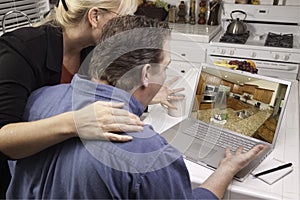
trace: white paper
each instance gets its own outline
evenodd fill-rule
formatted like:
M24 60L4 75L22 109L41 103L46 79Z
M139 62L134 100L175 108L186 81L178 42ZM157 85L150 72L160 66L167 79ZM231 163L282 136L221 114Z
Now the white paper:
M271 185L272 184L279 180L291 172L292 172L293 168L292 166L290 167L289 167L276 171L266 174L257 177L257 178ZM264 160L251 174L253 175L261 172L267 170L289 163L287 162L281 161L275 158L270 158L272 159Z

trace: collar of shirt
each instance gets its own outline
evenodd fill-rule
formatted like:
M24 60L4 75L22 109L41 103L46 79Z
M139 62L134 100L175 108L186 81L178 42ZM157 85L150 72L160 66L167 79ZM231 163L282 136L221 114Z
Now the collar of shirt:
M101 84L93 82L86 77L81 75L76 74L72 80L71 85L73 89L72 99L73 109L81 108L83 104L84 105L92 104L95 100L104 101L121 102L125 103L124 109L129 111L138 116L142 115L145 109L142 104L137 101L131 94L125 91L115 87L109 85Z

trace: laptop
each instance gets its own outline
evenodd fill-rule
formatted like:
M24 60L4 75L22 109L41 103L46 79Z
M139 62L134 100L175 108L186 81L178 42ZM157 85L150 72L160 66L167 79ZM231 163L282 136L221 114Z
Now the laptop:
M202 64L199 71L198 81L195 86L193 97L193 106L190 106L188 117L174 126L168 129L161 134L167 141L181 152L186 159L212 169L216 169L219 163L225 156L225 147L228 146L233 153L240 145L244 147L244 151L247 151L257 144L263 143L269 146L268 150L235 175L235 179L241 181L245 179L274 148L290 91L291 82L286 80L281 80L248 72L221 67L208 64Z

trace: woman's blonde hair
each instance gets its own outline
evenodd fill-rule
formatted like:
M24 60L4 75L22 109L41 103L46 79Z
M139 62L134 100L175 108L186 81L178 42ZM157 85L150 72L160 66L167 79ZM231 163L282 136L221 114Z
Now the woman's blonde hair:
M41 25L50 22L63 28L75 26L83 21L90 8L95 7L102 8L108 10L108 11L113 10L120 15L132 14L136 11L137 7L137 0L65 0L66 5L69 11L66 11L64 7L62 2L59 3L57 7L55 5L53 13L52 11L49 16L42 22L36 25Z

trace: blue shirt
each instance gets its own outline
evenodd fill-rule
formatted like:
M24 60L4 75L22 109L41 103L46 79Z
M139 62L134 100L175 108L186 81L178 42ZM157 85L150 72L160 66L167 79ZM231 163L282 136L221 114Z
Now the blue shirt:
M144 130L138 133L125 133L133 136L134 140L124 143L114 143L107 141L90 141L73 138L51 147L33 156L15 162L10 160L10 168L12 172L12 180L7 193L7 199L13 199L19 198L26 199L89 199L93 198L102 199L177 199L218 199L213 193L203 188L192 189L188 172L182 157L178 151L167 143L161 136L154 131L150 125L145 125ZM143 113L144 107L133 97L129 93L109 85L97 84L75 75L71 84L64 84L56 86L42 88L36 91L30 96L25 112L24 119L31 121L49 117L64 112L79 109L97 100L121 102L125 102L125 109L139 116Z

